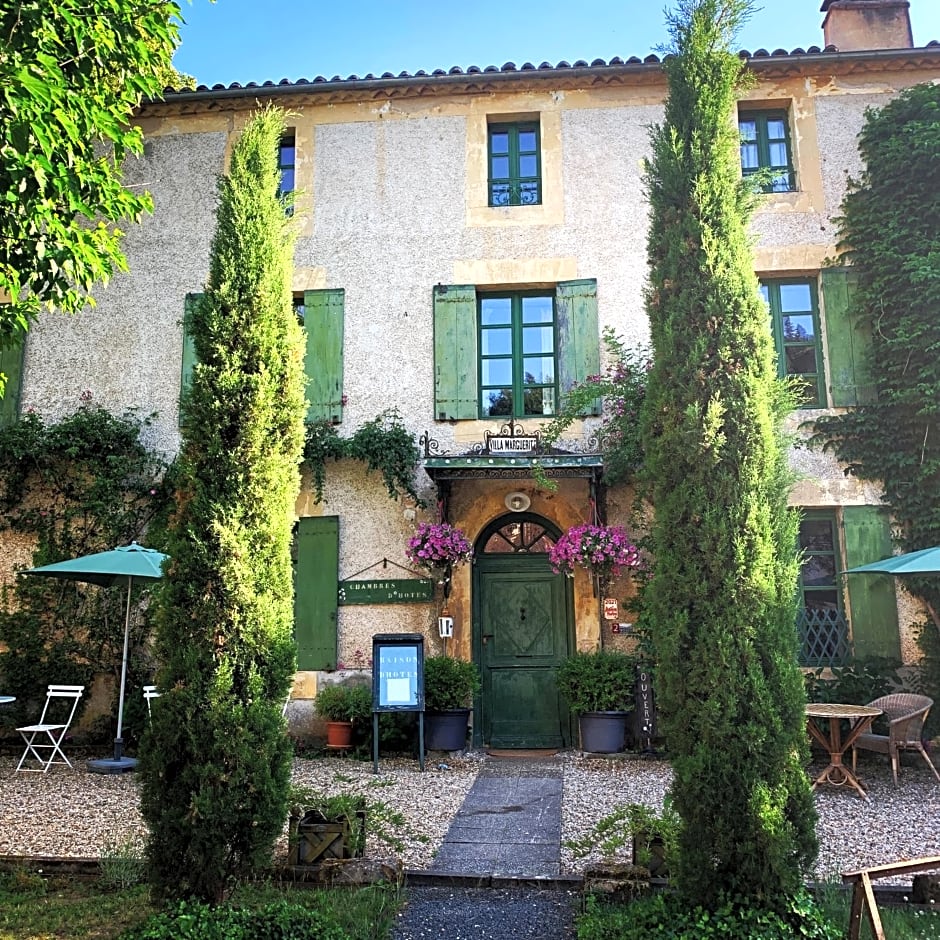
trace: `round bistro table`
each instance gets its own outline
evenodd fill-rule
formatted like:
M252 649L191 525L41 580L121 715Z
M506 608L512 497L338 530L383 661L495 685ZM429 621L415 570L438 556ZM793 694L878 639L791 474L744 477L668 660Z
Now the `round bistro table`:
M867 795L859 780L843 763L843 756L861 734L867 731L876 717L882 714L882 710L874 707L831 703L810 703L805 706L808 733L829 752L829 764L812 783L813 790L825 782L833 786L852 786L862 798L867 799ZM849 733L843 739L841 725L843 719L849 722ZM828 735L824 731L821 722L828 720Z

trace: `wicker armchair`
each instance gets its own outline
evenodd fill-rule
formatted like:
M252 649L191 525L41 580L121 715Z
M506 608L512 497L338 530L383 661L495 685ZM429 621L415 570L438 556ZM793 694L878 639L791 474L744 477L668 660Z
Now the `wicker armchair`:
M857 748L890 755L895 786L898 786L899 754L901 750L918 750L940 782L940 775L924 749L921 739L922 728L933 703L932 699L926 696L906 693L897 693L884 696L870 702L869 706L881 709L889 724L889 735L867 733L859 735L852 747L852 769L854 774L856 767Z

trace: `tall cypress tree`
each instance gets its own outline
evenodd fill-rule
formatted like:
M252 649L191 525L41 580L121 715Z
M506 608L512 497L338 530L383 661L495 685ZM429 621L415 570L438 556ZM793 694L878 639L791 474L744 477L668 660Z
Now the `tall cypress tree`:
M740 179L734 100L745 70L730 44L751 7L750 0L681 0L676 14L667 17L674 53L663 62L670 86L663 124L654 129L646 181L651 208L647 305L655 357L644 412L646 481L656 516L652 530L653 576L645 598L656 651L659 702L675 775L672 795L682 822L676 881L684 900L710 908L732 897L783 912L815 850L815 810L801 761L806 751L801 677L798 668L795 624L796 520L786 505L789 475L779 422L788 400L776 377L767 311L759 296L747 235L752 196Z
M222 899L238 879L266 861L286 817L291 751L281 712L294 669L290 540L303 436L304 395L301 332L292 309L290 286L292 239L278 191L277 145L284 128L281 113L270 108L253 117L233 148L229 175L220 180L218 212L207 287L186 321L199 359L184 406L187 419L180 459L180 481L168 548L169 558L158 621L159 684L162 691L142 757L142 809L151 831L148 852L154 889L159 896L191 896L214 902Z

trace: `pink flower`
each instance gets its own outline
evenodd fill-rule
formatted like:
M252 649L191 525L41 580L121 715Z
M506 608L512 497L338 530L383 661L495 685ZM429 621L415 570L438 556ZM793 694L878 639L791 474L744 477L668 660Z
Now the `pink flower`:
M625 568L636 568L641 566L639 550L632 544L623 526L602 526L584 524L570 528L556 543L548 556L554 572L572 575L576 566L598 571L604 574L616 576Z
M473 553L473 548L462 531L448 523L420 523L415 534L410 538L406 550L406 555L413 563L423 567L444 567L458 564L471 560Z

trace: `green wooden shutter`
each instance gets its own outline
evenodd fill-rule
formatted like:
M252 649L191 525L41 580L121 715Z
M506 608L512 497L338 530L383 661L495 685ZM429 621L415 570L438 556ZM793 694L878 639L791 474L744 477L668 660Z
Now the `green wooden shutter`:
M188 293L185 298L184 305L181 376L180 392L179 423L180 428L185 425L184 408L184 402L191 385L192 374L197 358L190 325L190 319L202 294Z
M451 286L437 285L433 290L435 393L435 420L451 420L474 419L479 416L478 372L479 366L477 324L476 291L474 286Z
M876 574L851 574L846 576L851 609L851 623L854 652L857 658L879 656L900 659L900 650L895 581L893 576ZM883 509L875 506L847 506L842 509L847 569L885 558L892 554L892 543L888 519Z
M0 349L0 372L6 376L6 382L0 402L0 427L7 427L15 423L19 416L19 408L22 385L23 367L25 348L25 335L15 346Z
M304 291L304 324L306 332L306 348L305 369L307 380L308 422L326 421L339 425L343 416L343 354L345 289L325 289Z
M597 283L595 279L585 279L558 283L556 291L556 305L558 336L559 386L563 404L566 394L573 385L584 381L590 376L600 373L600 356L597 299ZM600 415L602 406L601 399L597 398L591 406L590 414Z
M336 668L337 656L338 560L339 516L300 517L297 532L297 557L295 573L295 615L294 632L297 649L297 663L300 670L332 670Z
M857 273L848 268L827 268L821 271L829 365L829 380L832 402L837 408L870 403L875 399L874 385L870 379L868 357L871 344L871 332L869 327L860 324L856 318L850 316L851 299L857 280Z

